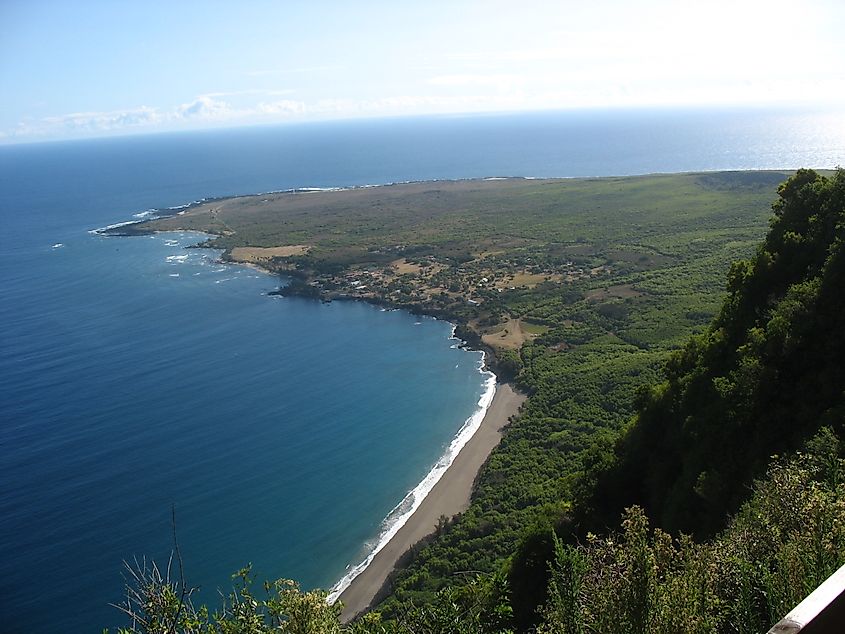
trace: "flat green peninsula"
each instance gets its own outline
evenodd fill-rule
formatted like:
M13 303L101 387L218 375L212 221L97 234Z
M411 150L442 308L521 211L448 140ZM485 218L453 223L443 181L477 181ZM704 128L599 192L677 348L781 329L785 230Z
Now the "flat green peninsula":
M199 204L180 214L133 226L131 232L197 230L216 236L203 245L223 249L225 260L252 264L294 278L285 293L328 299L357 298L449 318L461 324L463 336L482 341L501 356L539 338L560 351L576 345L597 323L603 332L640 348L682 340L692 329L705 324L717 307L726 268L733 259L746 255L764 233L774 190L789 174L783 172L725 172L590 179L494 179L422 182L336 190L282 192L222 199Z

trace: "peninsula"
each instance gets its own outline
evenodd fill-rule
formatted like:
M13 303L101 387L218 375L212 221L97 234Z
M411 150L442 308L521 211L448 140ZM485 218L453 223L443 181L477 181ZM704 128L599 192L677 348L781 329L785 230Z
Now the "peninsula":
M473 345L482 345L499 357L555 329L578 331L579 319L556 320L538 307L561 295L572 298L572 294L611 315L624 305L653 303L656 294L637 282L661 272L678 271L704 256L729 262L742 243L760 236L747 230L767 214L772 189L788 175L783 172L727 172L595 179L534 179L512 178L424 182L330 190L301 190L219 199L198 203L174 215L112 229L111 233L128 235L177 230L201 231L214 236L200 246L223 249L222 260L253 265L291 280L278 293L324 299L359 299L450 319L459 325L459 334ZM707 249L710 239L718 243L727 231L734 235L724 246L733 250L718 255ZM695 245L685 241L695 233ZM565 336L558 346L568 345ZM744 213L754 207L756 215Z

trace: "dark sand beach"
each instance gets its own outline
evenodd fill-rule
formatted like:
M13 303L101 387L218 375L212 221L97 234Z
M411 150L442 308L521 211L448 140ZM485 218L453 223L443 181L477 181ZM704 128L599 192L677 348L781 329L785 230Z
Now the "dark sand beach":
M338 598L344 604L342 619L346 622L368 608L401 557L411 546L432 532L441 516L451 516L464 510L468 507L474 481L479 470L501 438L502 430L510 417L516 414L526 397L514 391L509 385L500 384L480 427L459 453L451 465L414 513L390 541L378 553L368 567L352 581L351 585Z

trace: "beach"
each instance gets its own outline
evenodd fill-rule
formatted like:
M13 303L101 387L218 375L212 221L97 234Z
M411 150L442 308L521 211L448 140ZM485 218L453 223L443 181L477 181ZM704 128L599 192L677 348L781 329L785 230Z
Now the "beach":
M386 545L379 551L366 569L360 573L340 595L339 600L343 603L342 620L347 622L368 608L401 557L409 548L434 531L441 515L450 517L465 510L469 504L474 482L479 470L501 438L503 429L510 417L516 414L526 397L506 384L500 384L478 430L461 450L452 463L413 514Z

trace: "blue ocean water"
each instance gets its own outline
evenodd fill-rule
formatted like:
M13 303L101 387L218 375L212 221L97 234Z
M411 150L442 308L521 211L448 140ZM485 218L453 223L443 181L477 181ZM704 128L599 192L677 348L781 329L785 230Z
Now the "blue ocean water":
M88 232L152 208L175 206L201 198L301 187L349 186L415 180L493 176L589 176L724 169L831 167L845 162L845 119L840 112L646 111L443 117L317 124L0 147L0 507L0 632L96 631L122 621L109 602L121 601L121 562L138 554L165 560L171 549L170 508L175 503L179 536L189 580L203 587L203 599L214 601L216 588L228 588L230 573L253 561L259 578L294 577L305 585L329 587L366 555L389 512L423 478L476 407L485 389L479 354L456 349L449 324L358 303L320 303L266 296L279 281L251 269L218 264L214 251L185 248L201 238L193 234L171 234L140 238L105 238Z

